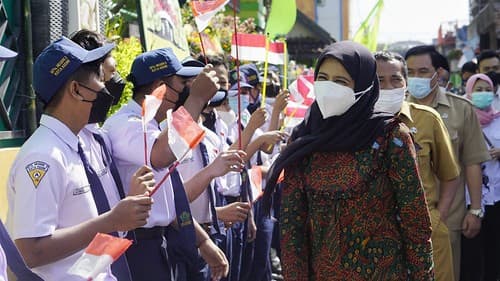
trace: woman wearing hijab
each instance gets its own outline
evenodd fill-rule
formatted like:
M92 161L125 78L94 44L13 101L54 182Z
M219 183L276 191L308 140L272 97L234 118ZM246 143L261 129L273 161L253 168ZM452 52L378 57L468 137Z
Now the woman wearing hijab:
M483 194L482 202L485 212L481 227L481 233L480 237L482 244L478 248L474 243L469 246L476 250L482 247L484 250L483 257L479 257L475 260L484 261L484 280L498 280L500 273L498 266L500 263L500 242L498 238L500 235L500 113L495 110L492 106L492 102L494 98L494 85L491 79L485 74L475 74L469 78L466 84L466 98L470 100L474 106L479 120L481 124L486 144L488 147L492 159L481 164L483 175L482 195Z
M379 96L379 87L374 57L366 48L356 43L344 41L329 46L319 57L315 71L314 87L316 98L303 122L294 129L291 142L272 166L265 192L266 209L270 207L270 200L280 173L284 168L283 194L280 219L281 229L281 242L284 280L433 280L430 218L417 170L415 149L408 129L391 115L373 113L373 107Z

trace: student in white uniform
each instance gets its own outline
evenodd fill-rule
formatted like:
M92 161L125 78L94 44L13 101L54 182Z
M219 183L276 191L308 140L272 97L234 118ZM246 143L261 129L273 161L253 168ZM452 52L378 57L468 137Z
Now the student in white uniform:
M76 276L68 275L67 271L81 255L83 250L98 232L107 233L130 230L145 224L153 202L150 197L145 195L146 189L139 195L126 197L105 213L98 215L98 209L102 207L99 202L109 205L105 193L105 183L99 183L95 171L89 171L90 167L81 147L77 134L88 122L91 115L95 115L96 104L106 101L108 93L100 79L101 73L100 59L112 49L114 45L106 45L91 51L87 51L68 39L63 37L47 47L35 61L33 86L37 95L45 105L44 113L40 121L40 126L21 148L11 168L8 183L9 212L8 217L12 230L12 236L27 265L45 280L80 280ZM142 188L140 177L134 176L132 183L140 183L129 189L138 191ZM101 274L97 279L110 277L110 270L105 274Z
M140 54L134 61L128 78L134 85L134 91L132 99L117 112L106 121L103 127L107 132L112 146L113 153L125 185L131 172L144 163L143 138L143 132L141 118L141 104L145 97L162 84L166 84L167 92L154 119L147 124L147 159L155 170L155 176L157 180L161 179L167 171L167 167L177 159L168 144L168 129L161 131L158 124L166 118L166 111L175 107L179 94L183 92L185 87L184 80L181 76L188 76L193 75L184 69L170 48L164 48ZM159 272L151 275L152 280L165 280L170 277L168 271L161 269L171 265L167 259L176 257L159 255L161 251L165 252L167 243L161 242L169 239L165 234L167 227L172 224L176 216L173 186L170 177L154 195L155 204L152 209L151 216L144 228L135 229L137 243L132 246L127 253L133 276L141 277L150 272ZM213 164L202 170L190 180L184 183L188 200L192 201L202 193L213 178L225 174L228 170L239 171L243 165L243 161L237 152L224 152L219 154ZM218 84L211 67L207 65L194 81L191 88L191 92L184 105L194 120L198 120L199 114L208 101L218 89ZM223 253L210 241L208 236L198 224L194 222L196 241L186 241L186 243L195 243L205 261L209 264L213 277L219 278L227 274L228 263ZM159 241L157 245L153 243L149 240Z

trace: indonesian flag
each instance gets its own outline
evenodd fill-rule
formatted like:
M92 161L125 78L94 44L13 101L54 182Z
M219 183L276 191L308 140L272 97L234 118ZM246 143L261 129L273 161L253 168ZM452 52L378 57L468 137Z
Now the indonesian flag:
M259 34L249 34L237 33L238 52L238 56L239 60L256 61L264 62L266 57L265 53L266 51L266 39L265 35ZM276 65L280 65L284 64L284 42L270 42L269 44L268 63ZM231 56L236 58L236 38L233 33L231 51Z
M211 18L227 4L230 0L190 0L190 4L195 20L197 27L199 32L201 32L207 27L209 23Z
M94 238L85 250L83 254L68 271L69 274L77 275L87 280L94 280L98 275L107 271L110 265L122 255L129 247L133 243L130 240L116 237L107 234L97 233Z
M148 152L147 135L147 125L155 116L163 100L167 90L165 84L162 85L153 90L153 92L149 95L145 95L145 99L143 100L142 107L142 114L141 112L142 118L143 134L144 150L144 161L145 165L148 165L148 161L147 156Z
M314 75L301 75L289 85L290 99L286 108L285 111L286 120L285 121L286 127L293 127L302 121L306 114L310 106L315 100L314 91Z
M249 176L250 178L250 182L252 194L252 198L254 202L258 199L263 195L262 182L262 171L260 166L258 166L254 165L250 170Z
M145 95L145 98L142 105L142 115L144 122L144 126L152 120L155 116L163 100L167 90L165 84L162 84L162 85L158 87L149 95Z
M171 149L178 161L182 161L182 159L191 157L191 152L201 141L205 137L205 132L192 118L188 111L182 106L175 111L169 110L167 114L168 133L169 145Z

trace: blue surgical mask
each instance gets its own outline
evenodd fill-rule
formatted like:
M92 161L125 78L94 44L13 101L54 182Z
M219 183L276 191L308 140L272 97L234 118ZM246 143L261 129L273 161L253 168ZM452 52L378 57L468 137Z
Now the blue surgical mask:
M438 84L431 88L431 81L437 73L437 71L431 78L427 78L411 77L408 78L408 90L412 96L416 98L417 99L422 99L428 96L432 91Z
M473 92L471 95L472 99L471 97L472 104L476 107L480 109L485 109L489 107L492 103L494 96L493 92L483 91L480 92Z
M238 111L238 96L236 95L232 96L228 96L228 101L229 105L234 112L237 113ZM249 102L249 95L241 95L241 110L243 111L247 108L250 103Z

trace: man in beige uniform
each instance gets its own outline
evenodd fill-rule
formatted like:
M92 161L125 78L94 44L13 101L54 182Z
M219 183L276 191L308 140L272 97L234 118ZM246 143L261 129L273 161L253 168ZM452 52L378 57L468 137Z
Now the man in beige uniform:
M405 92L407 84L407 69L405 60L399 55L386 52L376 52L375 56L377 63L377 73L380 83L380 96L375 106L375 110L392 113L399 117L410 129L414 138L417 152L419 173L425 192L431 219L434 268L436 280L443 281L454 281L453 259L448 228L445 223L450 208L458 188L460 169L455 159L453 150L446 127L438 113L430 107L413 103L404 102Z
M450 231L450 238L452 247L454 275L457 279L460 275L461 234L468 238L472 238L479 233L482 215L481 204L481 194L482 174L480 163L490 158L482 136L482 132L474 110L470 102L454 94L442 92L438 86L438 76L437 72L440 67L441 56L433 46L419 46L409 49L405 58L408 65L408 89L411 95L407 100L420 104L431 106L440 114L448 130L455 155L461 167L460 184L446 222ZM470 210L466 211L464 185L466 181L471 200Z

